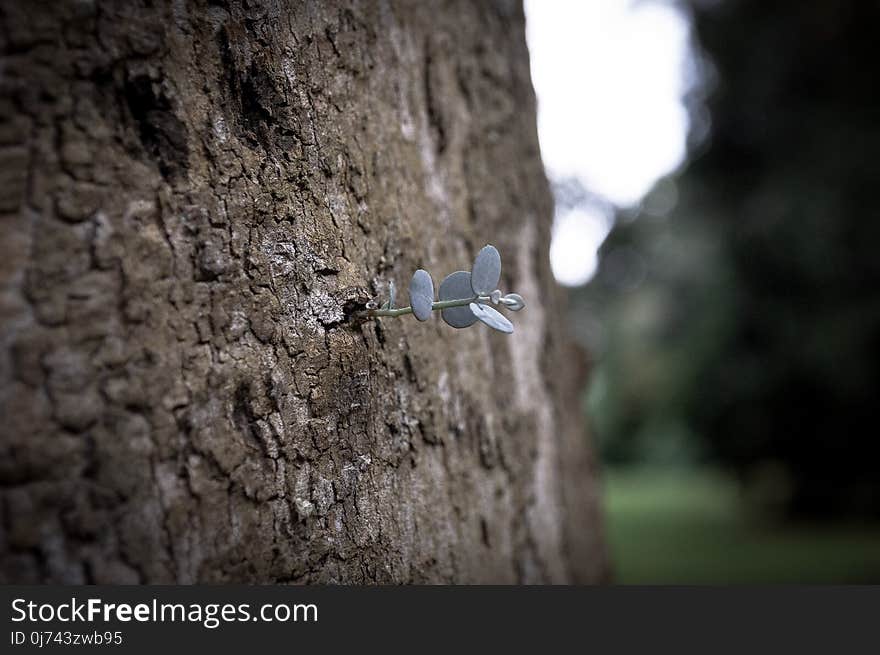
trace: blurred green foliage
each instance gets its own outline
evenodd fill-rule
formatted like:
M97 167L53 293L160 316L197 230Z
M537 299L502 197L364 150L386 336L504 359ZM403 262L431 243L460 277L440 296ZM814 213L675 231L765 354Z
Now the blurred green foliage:
M821 1L807 3L744 1L692 4L696 37L712 64L708 105L711 127L708 140L694 144L692 159L681 173L660 183L638 211L621 215L603 247L596 279L572 294L572 321L596 361L586 405L606 463L711 466L729 471L751 506L769 515L818 519L880 516L880 443L875 417L880 388L880 222L877 206L880 189L880 91L876 83L875 27L880 21L880 4ZM735 528L720 526L721 534L735 537ZM707 549L713 537L711 528L704 534Z
M628 584L831 583L880 583L880 526L867 526L857 523L763 523L752 516L739 494L739 487L728 476L715 472L653 468L649 470L606 470L607 538L613 555L616 582Z

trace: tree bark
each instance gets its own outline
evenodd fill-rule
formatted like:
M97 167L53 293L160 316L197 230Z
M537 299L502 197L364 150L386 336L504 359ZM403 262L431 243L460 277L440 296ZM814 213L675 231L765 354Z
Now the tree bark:
M0 171L2 456L0 464L2 578L8 582L124 583L279 582L307 583L596 582L605 576L594 461L579 416L583 368L562 327L563 307L547 259L552 202L540 160L522 9L514 2L392 3L245 2L209 3L18 2L3 0ZM429 269L436 285L448 272L469 267L478 249L491 241L503 255L502 288L527 298L510 337L479 324L465 331L407 317L357 322L351 313L393 281L403 290L416 267Z

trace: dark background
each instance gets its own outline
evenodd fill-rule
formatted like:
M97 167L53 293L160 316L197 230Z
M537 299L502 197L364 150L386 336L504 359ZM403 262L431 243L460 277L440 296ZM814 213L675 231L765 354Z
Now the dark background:
M595 359L585 404L605 461L609 537L620 580L640 582L880 582L880 443L875 421L880 380L880 226L877 209L880 108L877 68L878 2L774 2L729 0L687 3L706 74L693 99L691 156L679 174L660 181L639 210L620 215L601 251L599 272L591 283L571 293L573 327ZM556 182L558 202L568 202L574 182ZM597 317L601 337L588 328Z

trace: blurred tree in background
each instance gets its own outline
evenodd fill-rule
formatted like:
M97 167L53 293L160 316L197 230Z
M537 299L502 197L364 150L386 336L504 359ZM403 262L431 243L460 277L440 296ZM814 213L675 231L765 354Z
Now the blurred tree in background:
M681 175L660 182L635 216L622 216L602 248L600 270L592 283L573 294L573 315L599 360L588 401L606 458L611 464L643 461L721 463L735 473L754 500L792 516L880 515L880 447L873 421L880 382L880 228L876 206L880 141L880 97L876 88L874 39L880 13L877 3L728 1L722 3L692 2L696 38L713 65L708 80L709 138L694 144L692 161ZM706 118L694 112L697 138Z

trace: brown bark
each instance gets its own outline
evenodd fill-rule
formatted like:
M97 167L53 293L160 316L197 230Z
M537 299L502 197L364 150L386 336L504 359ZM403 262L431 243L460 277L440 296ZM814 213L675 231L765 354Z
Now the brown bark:
M539 157L522 10L516 3L194 3L64 2L39 4L2 2L0 342L2 578L13 582L593 582L606 572L597 508L596 473L579 415L577 360L561 328L562 308L547 259L552 204ZM501 288L523 294L529 306L513 318L517 332L507 337L480 325L461 331L407 317L356 324L346 312L395 281L403 290L417 266L441 276L469 266L480 245L494 243L505 257Z

